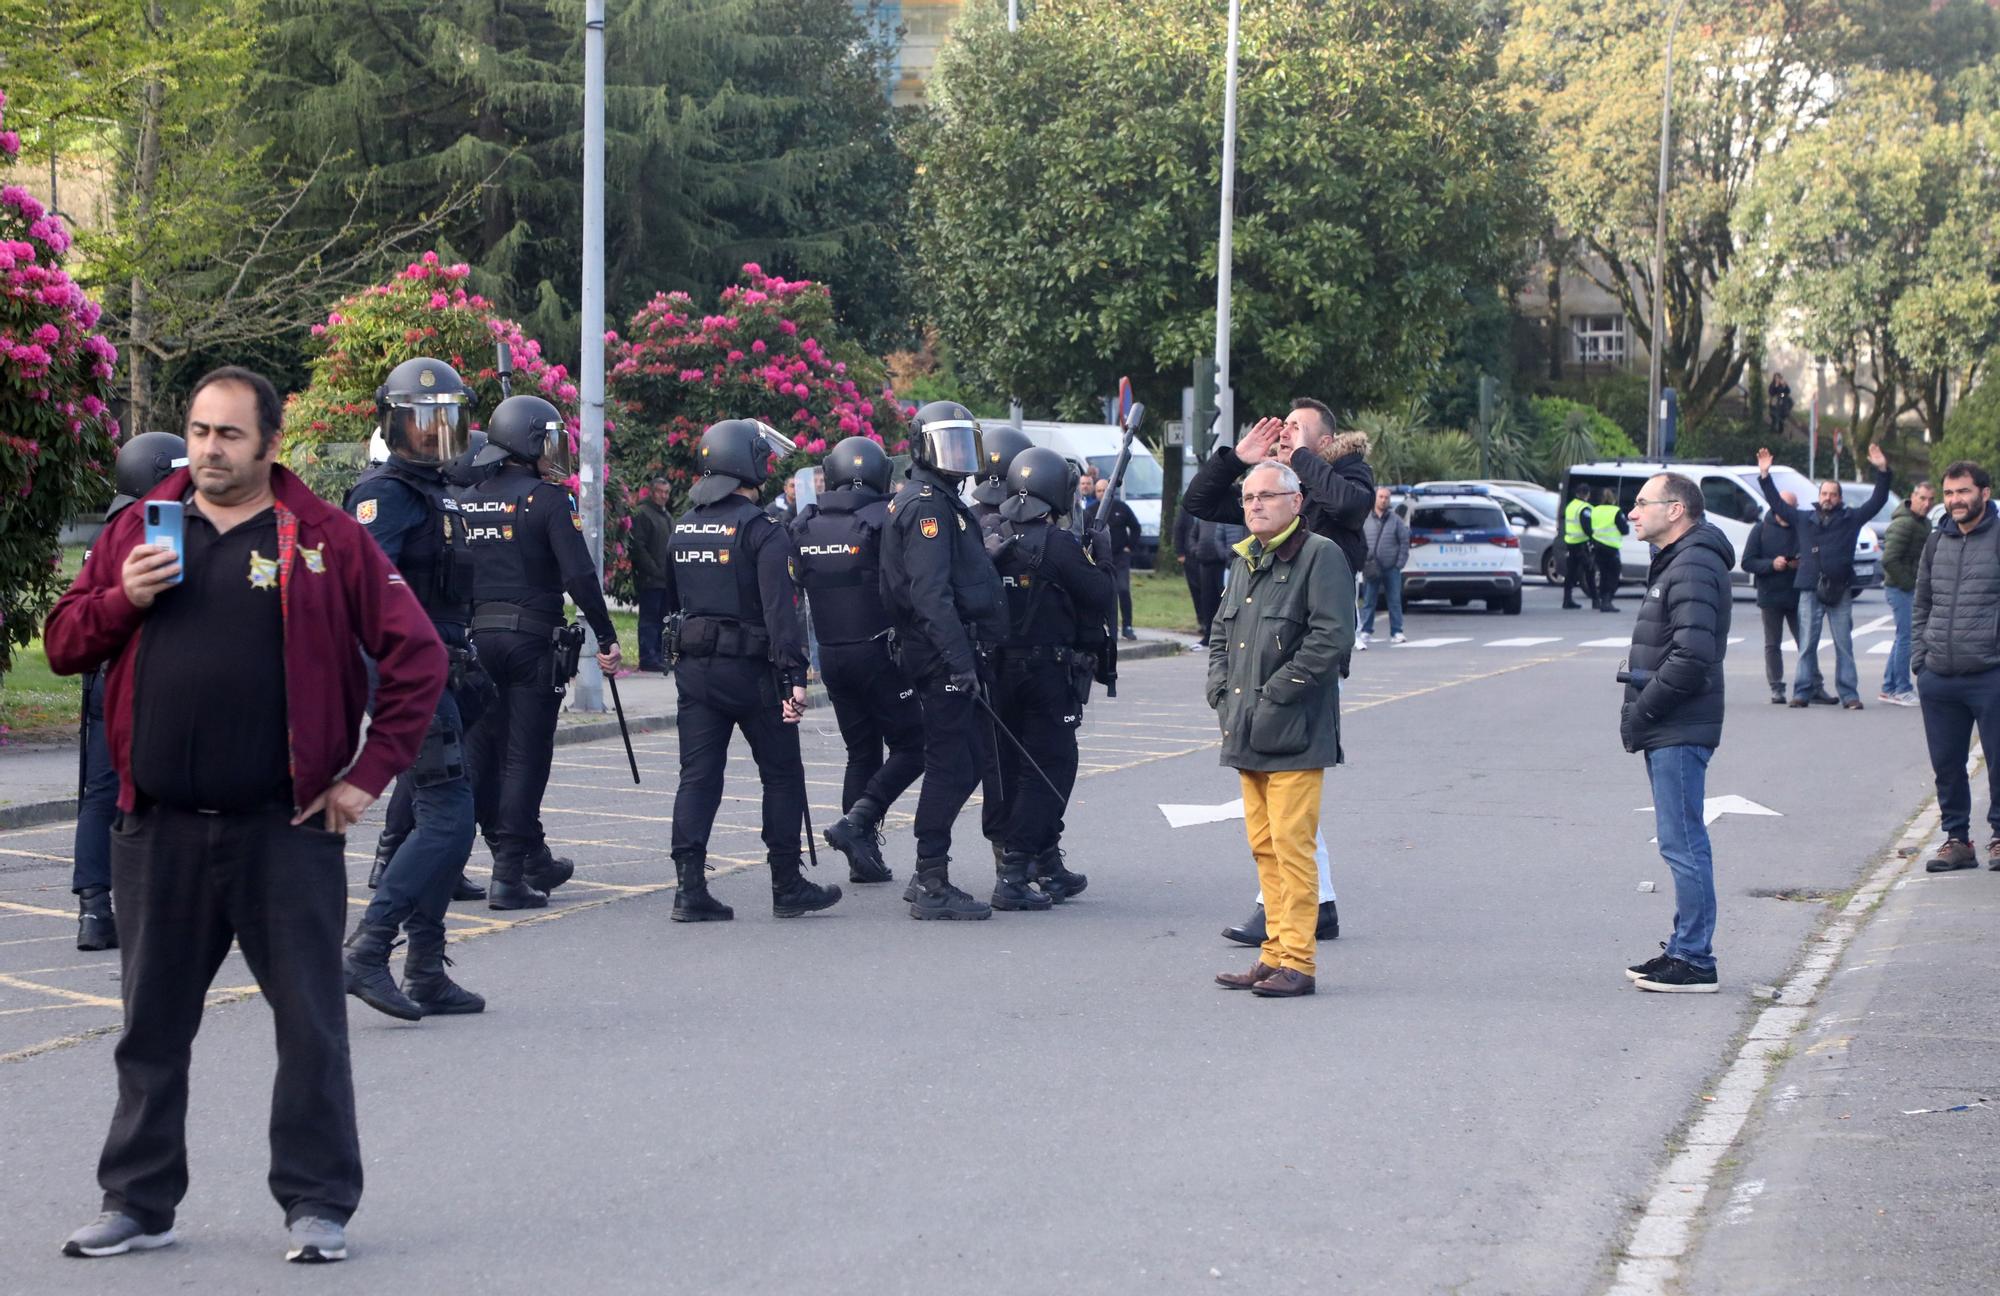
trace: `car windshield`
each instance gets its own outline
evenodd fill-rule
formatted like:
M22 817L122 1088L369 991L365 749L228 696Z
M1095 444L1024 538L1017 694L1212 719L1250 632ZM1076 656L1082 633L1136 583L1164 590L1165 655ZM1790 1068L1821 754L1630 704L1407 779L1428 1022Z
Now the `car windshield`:
M1411 524L1413 531L1432 531L1504 530L1507 526L1503 515L1496 505L1464 503L1420 505L1415 511Z
M1120 490L1121 496L1128 500L1156 500L1161 498L1163 479L1160 465L1149 456L1135 454L1129 462ZM1100 478L1107 481L1116 464L1116 454L1090 456L1086 462L1098 472Z
M1866 503L1874 488L1873 484L1851 483L1841 483L1840 487L1844 502L1849 506L1858 508ZM1903 501L1898 493L1891 491L1881 509L1864 521L1868 523L1886 523Z

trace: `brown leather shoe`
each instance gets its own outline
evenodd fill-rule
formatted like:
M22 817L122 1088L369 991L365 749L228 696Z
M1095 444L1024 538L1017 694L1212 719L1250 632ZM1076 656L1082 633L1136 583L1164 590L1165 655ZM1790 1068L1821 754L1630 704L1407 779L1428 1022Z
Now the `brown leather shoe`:
M1996 837L1989 841L1986 851L1987 866L1989 870L2000 871L2000 837Z
M1947 839L1937 855L1926 863L1926 872L1937 873L1977 867L1977 860L1969 840Z
M1253 993L1261 997L1294 997L1315 994L1315 978L1292 969L1281 969L1250 987Z
M1216 974L1215 980L1218 985L1232 990L1251 989L1259 982L1279 971L1258 960L1248 972L1238 973L1225 972Z

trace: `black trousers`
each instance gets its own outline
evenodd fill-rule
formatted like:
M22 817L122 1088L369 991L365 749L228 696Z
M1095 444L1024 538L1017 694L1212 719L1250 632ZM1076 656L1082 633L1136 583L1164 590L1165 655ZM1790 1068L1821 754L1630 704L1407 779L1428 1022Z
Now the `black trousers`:
M1202 641L1206 643L1214 617L1220 606L1223 578L1226 571L1226 564L1191 559L1186 563L1185 573L1200 630Z
M706 859L708 841L723 793L728 747L734 730L740 728L749 744L762 784L762 837L771 859L799 858L806 795L798 726L783 721L770 665L761 658L681 656L676 666L680 776L672 814L671 853L677 863Z
M1113 573L1118 602L1121 631L1133 625L1133 607L1131 587L1132 573L1132 557L1128 552L1115 555L1113 562Z
M343 837L314 827L292 827L285 809L217 815L157 807L124 816L112 837L112 869L118 902L124 1029L114 1049L119 1097L98 1167L105 1209L124 1211L154 1233L170 1226L189 1183L185 1131L190 1055L208 990L234 938L270 1007L276 1028L277 1065L269 1127L269 1188L290 1221L309 1214L345 1223L358 1204L362 1187L341 954L347 908Z
M103 688L101 674L92 671L83 678L84 723L80 756L80 781L77 819L73 840L72 892L79 894L88 888L111 886L109 838L118 812L119 779L110 759L103 712Z
M917 687L924 725L924 759L923 782L916 811L915 834L919 862L941 861L949 857L953 823L994 758L987 718L970 693L946 692L946 677L941 671ZM1001 808L994 807L991 827L998 828Z
M494 859L495 879L518 883L522 866L542 850L545 835L539 816L553 757L554 735L564 692L549 685L552 647L546 635L488 631L478 635L477 646L482 665L497 687L498 696L465 738L466 762L473 781L476 820Z
M1057 843L1067 800L1078 770L1077 728L1081 709L1073 703L1068 665L1052 659L1003 655L998 673L997 708L1004 723L1049 781L1037 774L1013 744L1000 737L997 757L1006 791L1004 845L1007 852L1040 854Z
M1948 838L1970 841L1971 795L1967 766L1971 736L1976 726L1984 752L2000 754L2000 667L1974 674L1945 676L1927 670L1918 677L1918 691L1939 805L1941 824ZM1988 821L1990 836L2000 839L2000 761L1990 754L1985 758L1988 784Z
M863 794L887 808L903 793L923 772L923 720L915 691L897 672L883 639L853 643L821 643L821 676L831 700L846 752L842 797L842 811L850 809Z
M1763 629L1765 670L1769 687L1774 691L1785 689L1788 678L1784 668L1782 630L1789 628L1794 643L1801 642L1798 595L1792 594L1787 602L1775 606L1765 605L1760 600L1759 609Z
M1595 566L1591 553L1592 545L1588 542L1581 544L1565 544L1565 576L1563 596L1566 603L1572 601L1572 591L1580 587L1585 591L1586 597L1594 603L1597 599Z
M1613 606L1621 575L1620 549L1594 544L1592 546L1597 573L1595 598L1607 607Z

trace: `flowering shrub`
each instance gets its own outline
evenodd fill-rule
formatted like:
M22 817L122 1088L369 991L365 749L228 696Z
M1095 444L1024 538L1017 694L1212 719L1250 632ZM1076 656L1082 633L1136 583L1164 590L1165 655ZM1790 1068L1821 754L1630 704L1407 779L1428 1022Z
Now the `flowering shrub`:
M104 505L112 493L110 477L120 427L107 408L118 353L95 329L100 312L61 268L71 240L62 222L21 187L0 186L0 415L0 675L10 666L13 650L35 637L41 615L61 591L59 534L69 517ZM0 171L12 166L21 146L14 131L0 131Z
M564 366L547 362L539 343L525 336L517 322L496 315L487 299L464 288L468 266L443 264L433 250L384 283L337 302L323 323L311 326L311 382L288 400L283 457L322 497L338 502L365 468L367 444L376 424L375 393L395 365L424 354L451 363L474 393L467 412L472 427L478 427L501 398L494 344L506 340L512 349L514 393L541 395L565 411L573 437L578 427L575 407L578 391Z
M905 449L907 418L887 385L884 368L857 345L837 338L831 296L823 283L779 279L752 262L743 266L740 284L722 290L718 313L703 314L685 292L658 295L631 318L629 338L607 335L608 384L624 425L611 471L614 487L608 492L607 555L615 590L629 596L629 568L623 543L630 515L651 476L664 475L679 502L699 474L694 455L701 433L710 424L729 418L760 418L797 442L799 451L773 464L773 495L777 479L824 456L830 446L849 436L867 435L895 454Z

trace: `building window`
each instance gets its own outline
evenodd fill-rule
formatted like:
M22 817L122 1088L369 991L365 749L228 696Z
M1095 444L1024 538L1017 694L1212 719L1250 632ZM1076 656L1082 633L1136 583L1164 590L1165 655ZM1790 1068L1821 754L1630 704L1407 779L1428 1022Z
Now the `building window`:
M1623 317L1619 315L1581 315L1572 317L1573 361L1587 365L1623 366L1627 357L1626 337Z

